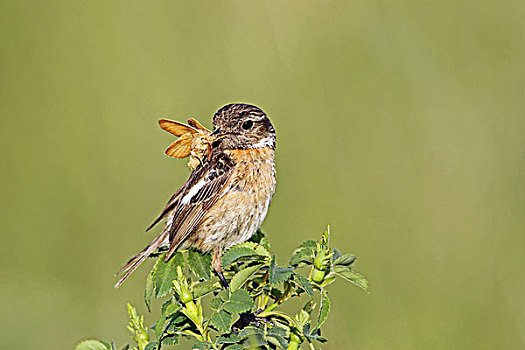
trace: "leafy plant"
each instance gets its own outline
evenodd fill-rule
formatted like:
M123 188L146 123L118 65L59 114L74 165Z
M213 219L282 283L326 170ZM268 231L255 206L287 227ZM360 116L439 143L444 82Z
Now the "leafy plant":
M278 264L265 235L260 231L249 241L234 246L223 255L224 274L229 283L229 289L223 288L217 278L212 275L210 255L191 250L179 252L168 262L164 262L164 254L159 257L147 279L144 297L147 308L151 308L152 298L166 298L162 305L160 318L148 329L143 326L143 316L138 316L134 308L128 304L130 320L128 327L136 346L125 345L121 350L159 350L167 346L178 345L182 337L194 339L193 349L219 349L228 350L251 349L297 349L304 343L312 349L328 340L321 336L321 328L327 319L331 304L326 288L337 279L341 278L368 292L368 282L364 277L351 269L357 258L351 254L343 254L329 246L330 231L329 227L319 241L309 240L301 244L295 251L287 264ZM116 350L115 344L94 340L88 340L78 344L75 350ZM295 314L285 313L280 306L285 302L304 295L306 300Z

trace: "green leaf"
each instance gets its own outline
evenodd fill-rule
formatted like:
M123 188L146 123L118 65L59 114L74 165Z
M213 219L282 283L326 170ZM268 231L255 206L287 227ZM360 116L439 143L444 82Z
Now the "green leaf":
M258 244L251 242L245 242L237 245L238 246L243 246L251 248L255 250L258 255L268 258L268 259L271 258L271 254L266 248L263 243L259 244Z
M327 276L326 276L320 285L324 288L325 287L331 284L335 281L337 275L332 273Z
M303 276L295 272L293 274L293 281L301 288L305 291L313 298L314 292L313 288L309 280Z
M150 338L148 333L148 329L144 325L143 316L137 314L136 310L131 304L127 303L128 312L129 316L129 322L127 327L131 334L132 339L137 343L139 349L143 349L148 343Z
M302 327L310 321L310 315L306 310L302 309L301 309L297 315L295 317L296 320L298 325Z
M273 335L287 336L287 330L284 328L276 326L274 326L268 330L268 335L274 336Z
M310 344L312 344L310 340L315 340L320 342L324 343L328 340L325 338L320 336L320 329L318 328L313 329L311 334L310 331L310 325L308 324L304 326L303 330L303 334L307 339Z
M230 331L232 324L232 315L223 310L220 310L212 315L210 319L210 324L216 329L221 332L225 332L225 333Z
M358 273L353 271L348 267L344 266L335 266L334 271L338 276L340 276L350 282L367 292L369 292L369 288L367 279L365 277Z
M188 256L187 263L188 261L188 266L191 272L200 279L209 280L211 277L211 268L212 258L209 253L204 254L192 249L188 250Z
M308 240L299 245L295 250L290 260L290 265L297 265L302 262L311 264L313 261L317 244L317 242L313 240Z
M211 348L212 346L212 344L208 342L198 342L192 346L192 350L206 350Z
M315 249L310 247L304 247L296 250L294 252L289 262L290 265L295 266L301 264L312 264L314 259L315 253Z
M183 328L185 323L186 324L191 324L190 320L187 317L182 311L177 311L177 312L169 317L169 325L164 329L168 332L172 332L178 329L179 328Z
M232 263L242 258L251 257L257 257L261 260L270 259L271 255L263 246L253 242L247 242L238 244L231 248L225 253L222 256L223 266L227 267Z
M223 303L223 301L218 297L211 299L209 303L210 308L214 310L218 310L222 307Z
M273 311L264 312L258 315L261 317L270 318L273 322L278 321L281 326L290 327L299 325L298 324L298 322L288 315L282 312L273 310Z
M162 336L163 331L164 333L164 327L168 321L165 316L160 316L159 318L153 327L155 332L155 337L158 341Z
M286 339L287 335L288 337L287 331L285 328L277 327L279 326L274 326L268 330L267 336L267 340L276 346L281 348L283 349L287 349L288 345L288 341Z
M267 349L267 347L263 347L263 346L268 344L268 342L264 339L264 335L257 334L259 335L253 335L248 337L242 344L244 349L260 349L262 346L262 349Z
M314 240L307 240L298 246L298 249L303 248L310 248L315 249L317 246L317 242Z
M270 296L272 299L277 300L283 295L283 293L280 289L272 287L271 286L270 292L265 294Z
M264 336L264 331L258 328L252 326L248 326L241 330L240 334L239 332L239 337L242 339L250 337L255 335Z
M156 341L150 343L145 346L144 350L153 350L157 348L158 342Z
M252 309L254 305L254 302L249 293L245 290L240 289L232 293L228 301L224 303L223 308L231 313L240 313L245 312Z
M285 349L287 349L288 345L288 341L283 336L279 335L268 335L266 338L267 340L278 348Z
M157 340L160 340L164 331L164 329L167 322L168 324L168 319L162 315L161 315L157 321L154 326L155 336Z
M179 343L179 335L177 334L172 334L174 335L170 335L163 337L161 343L164 345L178 345Z
M356 258L356 256L351 254L345 254L341 256L334 261L334 265L336 265L349 266L355 262Z
M269 274L270 274L269 278L269 282L272 284L280 283L285 281L291 278L294 267L286 268L275 265L275 256L273 256L271 261Z
M263 265L264 264L260 264L249 267L247 267L241 270L231 279L230 284L230 291L234 291L242 287L246 281L248 281L250 277L258 271Z
M238 335L233 333L229 335L222 335L217 339L216 343L219 344L227 344L236 343L242 340L242 338Z
M161 315L165 316L163 317L168 317L174 314L178 311L180 310L180 306L178 303L174 303L173 300L174 299L169 299L162 305L161 310Z
M233 344L228 346L223 350L240 350L245 349L245 347L241 345L237 344Z
M105 345L104 346L108 349L112 350L112 344L109 343L104 341L100 340L101 343Z
M149 311L151 312L151 302L154 292L154 285L153 280L154 276L153 275L153 269L149 274L146 281L146 285L144 295L144 300L148 310Z
M184 258L181 252L177 252L168 262L164 262L166 254L162 254L155 265L154 270L154 277L155 297L159 298L167 295L173 286L172 281L176 279L177 275L176 270L176 266L180 266L184 269Z
M75 348L75 350L110 350L112 349L108 347L107 348L105 344L100 341L96 340L87 340L80 342Z
M314 337L309 337L316 340L322 343L326 343L328 340L325 338L321 336L312 336Z
M250 241L257 243L261 245L267 250L269 251L270 249L270 245L265 235L262 231L263 230L258 229L255 235L253 235L250 239Z
M222 288L220 282L214 282L216 283L208 284L200 283L194 286L193 289L193 294L194 298L197 298L202 297L216 290L218 290Z
M231 295L231 293L229 289L223 289L219 294L219 298L220 296L221 300L225 302L229 300Z
M308 318L312 317L311 316L312 311L314 310L316 305L313 301L314 300L311 300L306 303L305 304L302 308L302 310L306 312L309 316Z
M313 334L303 333L306 337L309 343L312 344L311 341L311 340L315 340L320 342L323 343L327 342L327 339L323 337L322 337L318 334Z
M229 250L222 256L223 266L228 266L232 263L241 258L254 256L257 255L253 249L246 247L234 247Z
M321 294L321 302L319 310L318 318L317 323L317 327L319 330L326 320L328 316L328 314L330 310L330 301L326 292L327 291L323 291Z
M338 259L338 258L342 256L342 254L339 250L334 248L332 251L333 254L332 255L333 262Z

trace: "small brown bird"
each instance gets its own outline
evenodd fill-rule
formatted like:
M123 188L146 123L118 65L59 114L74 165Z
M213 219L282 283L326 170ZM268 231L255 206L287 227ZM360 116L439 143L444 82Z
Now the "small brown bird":
M195 248L203 252L213 252L212 266L226 287L227 283L223 276L221 255L223 251L236 244L246 241L254 234L265 218L276 184L276 175L274 163L275 130L265 113L256 106L244 104L229 104L217 111L213 117L214 131L211 135L214 139L209 159L205 157L202 163L198 165L184 185L173 195L160 215L147 230L166 217L166 224L161 234L157 237L141 252L127 263L118 273L124 273L116 285L117 287L151 254L161 247L168 247L166 261L180 248Z
M187 165L194 171L206 156L210 161L212 145L215 138L211 136L212 132L203 126L194 119L188 119L188 126L179 122L165 119L161 119L159 122L160 127L164 130L180 138L174 142L166 149L165 154L172 157L181 159L190 156L190 159Z

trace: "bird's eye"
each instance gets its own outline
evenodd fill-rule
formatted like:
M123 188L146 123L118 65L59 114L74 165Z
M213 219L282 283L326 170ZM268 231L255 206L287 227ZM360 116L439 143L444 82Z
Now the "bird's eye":
M249 130L253 126L253 122L252 120L248 120L246 121L242 124L242 128L245 130Z

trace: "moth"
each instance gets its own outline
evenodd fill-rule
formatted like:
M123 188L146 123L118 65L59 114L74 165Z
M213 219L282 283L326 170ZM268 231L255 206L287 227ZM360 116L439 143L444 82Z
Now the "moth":
M199 123L198 121L192 118L188 120L188 125L179 122L166 119L159 120L159 124L162 129L178 137L180 137L166 149L165 154L172 157L180 159L190 156L190 159L187 165L194 171L202 162L206 158L210 160L213 139L212 132Z

